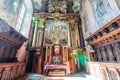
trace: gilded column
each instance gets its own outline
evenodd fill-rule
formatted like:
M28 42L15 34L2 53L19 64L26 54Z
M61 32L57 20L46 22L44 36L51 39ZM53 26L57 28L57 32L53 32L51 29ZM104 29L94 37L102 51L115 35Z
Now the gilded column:
M45 60L47 63L48 58L47 60L48 52L48 46L46 46L46 56Z
M67 60L68 62L68 47L66 45L66 50Z
M68 26L68 46L70 47L71 46L71 42L70 31L70 24L71 23L67 22Z
M37 31L38 27L36 22L35 24L34 34L33 38L32 47L35 47L36 45L36 41Z
M63 63L65 59L64 50L64 46L62 46L63 58Z
M71 41L72 47L76 47L76 41L75 28L75 20L70 20L70 30L71 34L70 32L71 36Z
M52 47L51 45L50 47L49 57L49 61L51 64L52 57L51 53Z
M44 26L45 25L41 26L40 26L37 31L37 33L36 37L37 35L36 40L36 47L41 47L42 45L43 38L43 34L44 28L43 30ZM45 19L44 21L44 19L40 19L40 23L41 22L44 24Z
M76 38L77 42L76 40L77 47L80 47L80 35L78 29L79 31L78 26L78 22L76 22ZM81 33L81 35L82 35L82 34Z

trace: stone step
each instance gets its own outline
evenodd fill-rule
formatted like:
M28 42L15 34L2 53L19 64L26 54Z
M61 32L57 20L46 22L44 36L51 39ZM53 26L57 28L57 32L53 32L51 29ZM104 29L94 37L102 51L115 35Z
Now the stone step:
M50 76L65 76L65 71L51 71L47 74Z
M65 74L48 74L48 76L65 76Z

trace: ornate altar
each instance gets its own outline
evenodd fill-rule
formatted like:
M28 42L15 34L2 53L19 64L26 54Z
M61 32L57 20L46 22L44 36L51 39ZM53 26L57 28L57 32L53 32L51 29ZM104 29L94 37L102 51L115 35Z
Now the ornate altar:
M68 57L67 59L68 55L67 57L68 53L66 52L67 50L67 46L69 45L68 42L69 44L68 40L69 36L68 38L69 33L67 32L69 32L68 25L69 27L68 22L68 17L63 16L61 13L65 14L66 12L65 5L62 7L61 8L61 4L65 4L66 3L65 1L61 1L58 3L57 3L58 1L54 0L56 1L52 1L50 2L49 0L49 5L50 7L48 8L48 12L52 13L51 12L54 14L52 14L46 17L45 25L44 42L44 46L46 46L46 56L45 61L44 70L46 73L44 74L48 74L48 71L51 70L52 70L52 71L57 69L58 70L63 69L65 71L65 75L70 74L68 73L69 67L70 66L63 63L64 62L68 62ZM65 50L64 48L65 45ZM56 12L54 13L52 12Z
M66 0L48 0L48 5L47 9L48 13L42 13L44 12L39 13L35 13L34 16L40 21L44 24L44 29L38 28L38 24L36 23L33 24L34 33L32 43L32 47L45 47L46 51L44 55L45 59L44 60L44 72L45 72L49 69L55 70L53 69L58 69L58 70L62 68L63 70L67 71L66 74L70 74L69 62L68 57L68 49L72 47L73 48L81 48L81 46L83 46L82 38L80 39L80 33L82 36L82 32L79 31L82 30L79 25L81 25L79 18L79 14L67 14L67 4ZM59 65L61 65L61 67L56 67ZM52 68L51 66L52 64Z

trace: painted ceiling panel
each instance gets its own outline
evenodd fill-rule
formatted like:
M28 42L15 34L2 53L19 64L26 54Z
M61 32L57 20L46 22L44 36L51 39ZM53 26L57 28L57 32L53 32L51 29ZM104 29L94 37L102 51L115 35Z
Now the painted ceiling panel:
M48 1L50 0L32 0L34 8L34 12L46 12L47 11ZM73 4L72 8L75 13L79 12L80 11L81 3L83 0L67 0L67 4L72 3ZM54 1L58 1L56 0L51 0ZM62 0L60 1L64 1L66 0ZM59 1L61 0L57 0Z

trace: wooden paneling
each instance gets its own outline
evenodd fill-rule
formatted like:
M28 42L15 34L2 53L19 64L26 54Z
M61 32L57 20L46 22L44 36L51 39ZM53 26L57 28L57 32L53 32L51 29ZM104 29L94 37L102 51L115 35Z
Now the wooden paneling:
M92 75L100 80L120 80L120 73L119 75L120 67L120 63L110 63L96 62L88 62L87 65L88 72Z
M24 75L25 75L25 71L26 63L25 62L21 63L23 62L20 63L19 62L15 63L4 63L0 64L0 80L11 80L16 79Z
M90 36L86 39L90 45L92 45L96 53L98 61L102 61L107 62L105 61L112 62L119 62L120 60L120 53L119 55L120 51L120 16L118 16L118 17L114 19L110 22L104 26L96 32Z
M0 19L0 29L3 30L7 28L5 27L9 27L8 31L4 32L0 32L0 63L7 62L11 62L15 61L17 50L22 46L23 42L25 42L27 39L22 35L18 32L8 25L7 26L7 22L6 24L3 20Z

